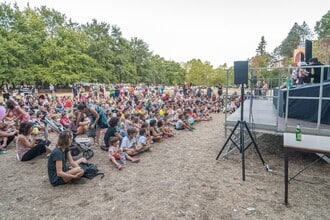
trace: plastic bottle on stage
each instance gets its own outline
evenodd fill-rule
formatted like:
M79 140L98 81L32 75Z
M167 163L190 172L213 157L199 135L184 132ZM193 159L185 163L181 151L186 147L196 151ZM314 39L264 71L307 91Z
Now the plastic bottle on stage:
M299 123L296 128L296 132L295 133L296 137L296 141L301 141L302 139L302 134L301 129Z
M286 85L287 89L291 89L293 87L293 83L291 79L290 80L288 76L286 79Z

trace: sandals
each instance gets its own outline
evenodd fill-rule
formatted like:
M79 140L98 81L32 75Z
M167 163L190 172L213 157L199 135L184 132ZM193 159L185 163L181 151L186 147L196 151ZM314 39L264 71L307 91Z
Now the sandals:
M122 165L121 164L117 164L116 167L119 171L120 170L122 169Z
M6 150L7 145L1 145L0 148L0 150Z
M133 158L132 161L132 163L137 163L141 160L138 158Z

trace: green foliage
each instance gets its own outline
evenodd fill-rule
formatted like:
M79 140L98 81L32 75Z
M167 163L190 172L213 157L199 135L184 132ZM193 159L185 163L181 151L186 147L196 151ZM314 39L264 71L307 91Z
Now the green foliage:
M185 64L186 76L186 80L188 83L192 83L198 85L207 85L209 80L210 75L211 75L213 70L212 66L208 63L203 63L201 60L197 59L193 59Z
M147 43L141 39L135 38L128 40L123 37L120 28L94 19L89 23L80 25L67 18L64 14L44 6L32 9L28 5L24 10L20 10L16 4L12 5L0 2L0 84L32 84L45 85L49 84L62 85L83 82L114 83L120 82L127 83L140 83L167 84L172 85L176 84L191 83L198 85L210 85L225 84L227 72L229 84L233 83L233 70L228 68L226 64L214 68L209 62L193 59L183 64L167 60L151 52ZM288 57L287 62L292 56L293 51L301 41L311 37L311 33L305 21L301 26L295 23L287 36L271 55L266 50L267 43L263 35L256 49L256 55L250 59L250 67L267 67L270 61L282 56ZM330 48L328 43L330 11L315 25L315 31L323 39L315 44L323 58L322 48ZM267 72L260 73L260 77L273 77L273 73Z
M112 82L137 83L141 82L162 83L182 83L184 79L184 71L180 64L173 61L168 61L152 54L149 49L147 43L140 39L134 38L129 41L123 38L119 27L105 23L100 23L94 19L89 23L81 25L73 22L64 15L52 9L44 7L32 9L28 7L21 11L15 4L13 8L3 2L0 6L0 41L1 45L0 52L0 83L19 84L46 84L63 85L78 82L91 82L108 83Z
M330 36L328 37L324 37L320 39L313 42L313 54L316 58L317 56L319 60L324 63L329 63L330 55Z
M288 36L282 42L280 48L280 52L282 56L288 57L292 57L294 49L296 49L300 42L300 34L302 29L301 28L296 22L288 34Z
M258 45L257 50L256 48L257 55L261 55L261 56L266 54L266 46L267 44L264 36L262 36L261 39L260 43Z
M321 20L316 22L316 24L314 28L314 31L318 34L319 38L326 38L330 37L330 9L321 19Z

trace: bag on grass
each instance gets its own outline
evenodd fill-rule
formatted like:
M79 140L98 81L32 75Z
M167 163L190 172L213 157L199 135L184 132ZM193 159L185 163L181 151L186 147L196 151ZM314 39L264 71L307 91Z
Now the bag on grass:
M101 180L104 176L104 173L100 172L99 171L96 165L97 164L89 163L80 163L80 166L84 171L83 177L90 179L91 179L99 175L101 175Z
M90 137L94 138L95 136L96 138L96 129L89 128L87 132L87 136Z

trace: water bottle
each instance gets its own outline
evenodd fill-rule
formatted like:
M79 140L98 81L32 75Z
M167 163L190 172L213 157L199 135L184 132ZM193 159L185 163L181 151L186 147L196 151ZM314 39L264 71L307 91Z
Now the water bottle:
M292 80L288 77L286 79L286 85L287 89L291 89L293 86Z
M121 155L120 161L122 164L126 164L126 152L122 152Z
M296 133L295 131L296 137L296 141L301 141L302 135L300 126L299 123L296 127Z

